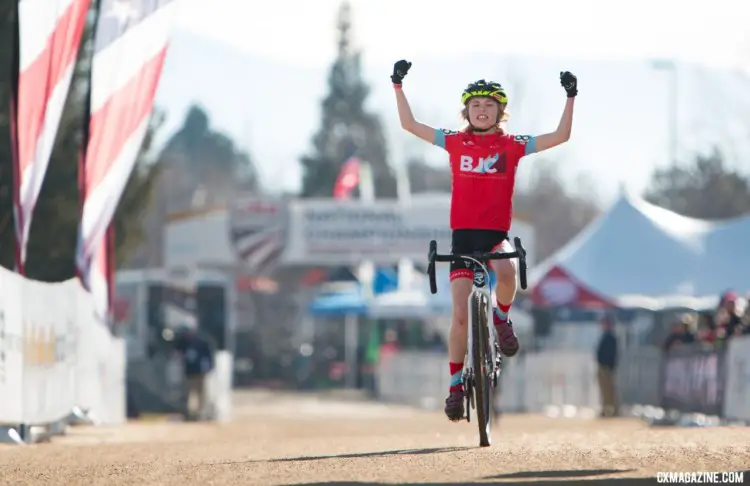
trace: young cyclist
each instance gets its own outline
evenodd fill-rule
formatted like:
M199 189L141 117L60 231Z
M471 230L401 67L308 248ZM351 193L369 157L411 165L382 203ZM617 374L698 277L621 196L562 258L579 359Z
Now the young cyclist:
M401 127L421 139L440 147L448 152L452 177L452 188L450 218L453 252L468 252L514 251L507 236L511 226L513 193L517 166L524 156L543 151L568 141L571 135L574 101L577 94L577 78L570 72L560 73L560 81L567 94L567 101L559 124L556 131L539 136L511 135L506 132L508 95L499 83L482 80L469 84L462 93L461 101L463 105L462 117L468 124L460 131L433 128L416 120L402 88L402 83L411 66L405 59L395 63L392 76ZM449 336L449 367L451 378L449 395L446 400L445 413L452 422L464 418L464 404L462 372L466 351L466 339L468 315L467 300L472 288L473 271L460 261L451 264L450 272L453 313ZM500 260L491 262L497 281L493 317L499 339L500 351L507 356L514 356L520 347L508 315L516 293L516 260Z

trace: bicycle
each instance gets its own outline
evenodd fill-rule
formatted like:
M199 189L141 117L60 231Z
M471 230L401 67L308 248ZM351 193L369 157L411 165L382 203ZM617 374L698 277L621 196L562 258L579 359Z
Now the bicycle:
M428 272L431 293L436 294L435 262L452 262L460 258L466 261L468 267L474 271L473 287L468 299L469 321L467 336L467 355L462 377L466 405L466 421L470 422L470 409L477 410L480 441L480 447L488 447L491 443L491 387L496 389L502 368L502 357L499 351L498 339L493 320L491 306L492 291L489 271L487 267L489 261L494 260L517 258L519 263L519 277L521 289L527 289L526 260L526 252L519 237L514 237L515 252L477 252L469 254L437 254L437 241L430 241L428 256Z

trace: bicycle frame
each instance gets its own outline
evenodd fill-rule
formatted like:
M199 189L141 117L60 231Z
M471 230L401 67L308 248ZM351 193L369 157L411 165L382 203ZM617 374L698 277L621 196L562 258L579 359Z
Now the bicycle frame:
M474 315L475 310L471 300L478 295L485 298L487 308L485 325L487 329L492 357L492 363L497 363L498 354L495 344L498 340L492 314L492 295L491 276L486 266L481 262L470 257L462 257L472 262L474 269L474 277L472 290L467 299L468 316L467 329L467 351L465 359L464 374L471 376L474 374L473 365L469 358L470 352L473 348L473 321L479 317Z

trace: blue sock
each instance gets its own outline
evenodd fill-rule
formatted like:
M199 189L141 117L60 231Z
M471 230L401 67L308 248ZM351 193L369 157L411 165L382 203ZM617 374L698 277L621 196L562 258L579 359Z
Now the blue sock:
M506 311L502 311L499 306L495 306L497 307L494 307L494 313L498 320L502 322L507 322L508 318L508 312Z
M450 392L462 389L463 387L462 377L463 363L456 363L450 362L449 365L451 375L450 386Z
M462 370L451 375L450 386L453 387L457 386L462 385Z

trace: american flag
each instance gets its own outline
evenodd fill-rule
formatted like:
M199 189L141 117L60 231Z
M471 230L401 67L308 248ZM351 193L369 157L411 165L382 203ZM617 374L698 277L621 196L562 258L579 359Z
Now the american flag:
M13 87L12 113L15 181L14 207L17 245L16 260L17 271L22 273L26 258L26 249L33 212L44 179L73 74L90 0L20 0L17 5L15 48L15 59Z
M254 276L270 272L277 264L286 244L286 226L288 218L285 202L279 199L249 196L239 198L232 202L230 213L230 237L240 258L244 263L245 268Z
M91 290L97 303L98 312L105 313L109 306L109 288L107 262L111 258L105 236L140 150L147 129L155 95L167 51L169 36L179 2L175 0L100 0L91 71L90 104L84 155L81 160L81 192L83 203L77 254L77 265L84 286Z
M348 199L354 190L359 185L360 179L360 160L355 156L351 156L343 163L340 170L334 185L333 196L336 199Z

